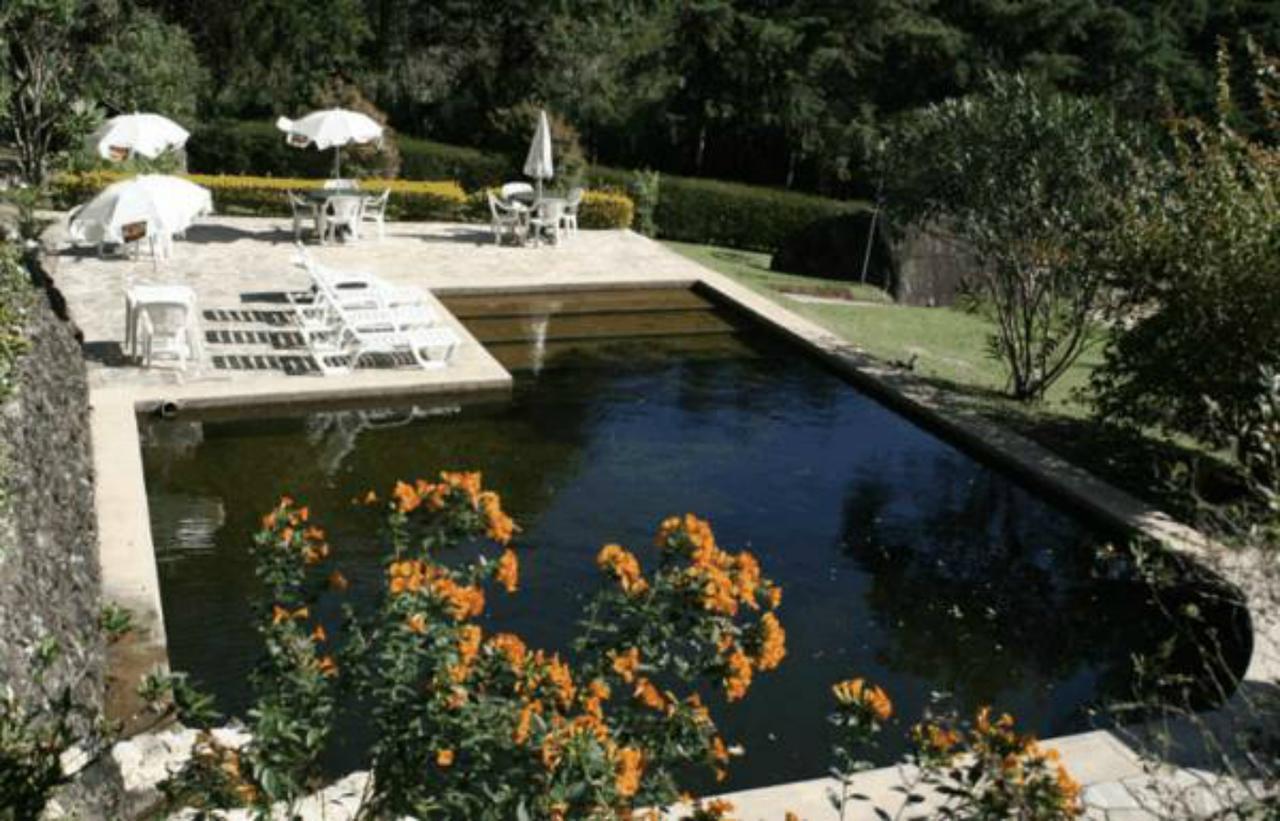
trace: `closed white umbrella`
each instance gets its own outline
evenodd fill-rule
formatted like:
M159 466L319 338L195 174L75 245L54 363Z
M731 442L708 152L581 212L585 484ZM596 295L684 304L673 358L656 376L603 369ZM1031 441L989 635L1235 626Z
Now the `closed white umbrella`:
M523 170L526 176L536 179L538 188L538 199L542 197L543 180L553 178L554 172L552 153L552 142L549 122L545 110L540 110L539 118Z
M148 113L136 113L112 117L105 122L90 136L90 143L102 159L121 160L132 154L139 154L154 159L166 151L184 146L189 137L188 131L175 122L161 115Z
M354 143L367 143L381 140L383 127L370 117L359 112L336 108L311 113L298 120L281 117L276 121L276 127L285 132L287 142L294 147L306 147L313 144L318 150L325 150L331 147L335 149L334 178L340 175L340 151L342 146Z
M127 225L146 223L148 236L165 237L184 231L200 216L212 212L212 198L209 190L181 178L165 175L143 175L114 183L103 190L76 213L69 226L69 234L74 241L91 243L110 242L119 243L124 241L122 230Z

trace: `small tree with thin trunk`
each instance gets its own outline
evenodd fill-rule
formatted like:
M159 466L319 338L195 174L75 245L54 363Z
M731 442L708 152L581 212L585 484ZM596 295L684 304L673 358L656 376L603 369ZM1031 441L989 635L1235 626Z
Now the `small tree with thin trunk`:
M50 159L55 153L71 144L84 126L83 107L77 103L76 87L79 64L88 52L77 36L87 10L74 0L6 0L0 7L0 66L6 78L0 87L7 91L6 99L0 102L0 131L5 132L15 145L21 175L28 184L40 185L48 175Z
M1007 366L1009 394L1021 400L1037 399L1072 366L1091 339L1090 332L1106 291L1115 221L1135 164L1131 142L1111 111L1099 102L1045 90L1022 76L992 76L986 94L931 105L899 130L890 150L896 215L907 222L944 224L971 248L979 265L970 278L974 295L994 316L991 352Z

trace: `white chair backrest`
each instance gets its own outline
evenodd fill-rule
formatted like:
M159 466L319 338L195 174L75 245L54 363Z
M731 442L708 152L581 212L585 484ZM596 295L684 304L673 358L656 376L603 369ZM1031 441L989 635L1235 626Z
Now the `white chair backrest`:
M386 208L391 191L388 187L380 194L376 196L364 198L364 210L366 214L375 214L380 213Z
M354 189L358 187L357 181L352 179L330 179L325 181L323 186L325 190L346 189Z
M363 202L359 197L339 196L330 198L330 206L332 213L331 220L340 222L358 219Z
M564 212L566 207L565 202L561 200L542 200L538 205L540 218L546 221L558 221Z
M567 198L567 204L571 210L576 209L580 204L584 196L584 189L580 187L575 187L569 191Z
M501 186L501 195L503 199L508 199L515 195L524 194L531 194L534 190L531 184L523 182L509 182Z
M149 326L151 331L155 336L163 338L173 338L185 332L188 325L189 311L189 305L183 302L151 302L139 304L138 310L145 323Z
M300 211L305 211L314 209L314 203L306 199L293 190L287 192L291 207L295 212Z

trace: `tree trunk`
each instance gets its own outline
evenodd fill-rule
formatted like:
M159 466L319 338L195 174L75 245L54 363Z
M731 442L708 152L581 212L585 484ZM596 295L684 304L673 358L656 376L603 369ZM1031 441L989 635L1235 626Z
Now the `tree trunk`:
M700 126L696 147L695 160L695 176L701 176L702 173L707 135L707 127L705 119Z

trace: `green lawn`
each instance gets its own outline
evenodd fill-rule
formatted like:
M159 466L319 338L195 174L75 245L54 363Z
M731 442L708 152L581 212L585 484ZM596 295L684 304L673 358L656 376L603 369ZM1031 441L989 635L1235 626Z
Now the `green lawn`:
M1170 512L1191 517L1194 502L1171 488L1162 478L1174 463L1209 456L1191 444L1117 429L1090 418L1090 407L1084 391L1091 371L1101 361L1098 348L1089 348L1040 403L1020 403L1001 395L1006 379L1001 363L989 356L987 345L993 327L984 317L953 308L928 308L896 305L878 288L769 272L769 255L711 246L665 241L671 249L731 277L825 327L886 363L906 363L914 356L914 371L969 403L976 411L1011 427L1134 494L1158 503ZM854 301L814 303L796 300L789 292L834 288ZM1211 472L1226 470L1214 460Z

